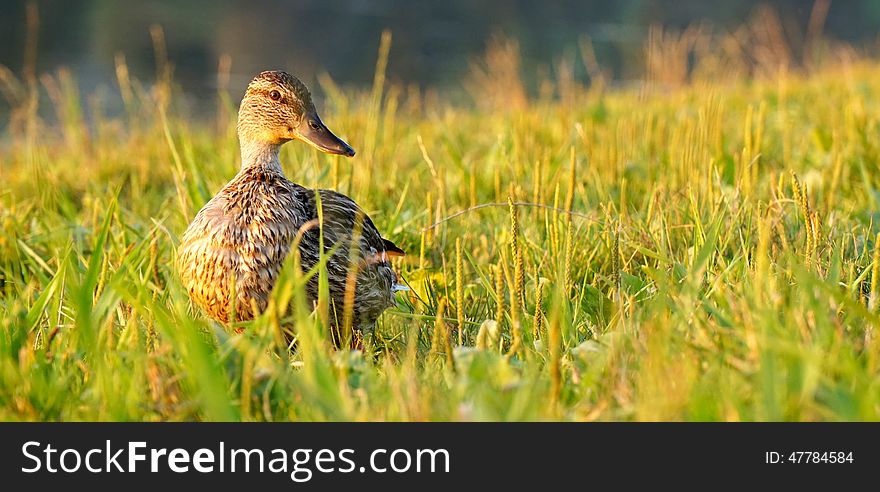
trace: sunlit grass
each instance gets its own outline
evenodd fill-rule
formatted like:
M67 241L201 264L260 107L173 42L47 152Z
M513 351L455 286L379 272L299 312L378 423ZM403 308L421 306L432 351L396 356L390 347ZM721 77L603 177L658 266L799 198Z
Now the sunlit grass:
M327 124L359 150L355 160L338 160L292 142L281 156L289 178L306 186L329 187L349 194L369 212L382 233L409 252L394 264L412 288L382 317L365 353L334 351L319 316L304 310L303 279L292 256L266 313L237 334L193 311L173 269L177 240L195 213L238 170L233 94L218 94L218 124L199 123L184 115L170 78L144 86L128 79L122 59L117 72L126 110L120 118L103 116L102 101L80 102L73 77L64 72L44 77L42 88L57 88L57 118L41 121L35 107L19 106L2 147L0 198L0 420L875 420L880 410L878 318L878 122L880 118L880 65L862 61L798 74L782 70L770 77L681 81L612 90L569 86L563 97L526 98L523 91L508 108L495 91L486 104L459 106L384 85L382 52L373 90L355 93L321 78L326 100L319 108ZM293 325L298 336L291 354L279 329ZM492 93L491 69L475 79Z

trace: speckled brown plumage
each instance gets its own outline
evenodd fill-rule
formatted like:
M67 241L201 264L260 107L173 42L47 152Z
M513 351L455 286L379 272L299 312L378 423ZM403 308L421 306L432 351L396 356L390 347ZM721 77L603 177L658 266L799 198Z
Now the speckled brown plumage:
M291 182L285 177L278 159L279 148L286 140L301 139L325 152L353 155L353 150L327 130L318 117L307 89L299 80L283 72L263 72L252 81L241 103L238 128L242 151L242 169L198 213L184 234L178 249L177 265L182 280L193 302L212 318L222 322L230 321L234 301L236 319L249 320L264 310L283 263L300 228L317 220L316 191ZM346 282L349 272L353 231L359 230L354 266L356 274L353 327L368 331L382 312L393 304L396 276L388 261L389 254L402 254L401 250L382 237L371 220L350 198L331 190L319 190L324 219L323 234L325 252L332 252L327 262L330 296L334 309L333 323L342 321ZM319 259L319 227L306 226L299 248L303 269L309 270ZM316 275L307 286L307 296L312 302L317 298L317 279Z

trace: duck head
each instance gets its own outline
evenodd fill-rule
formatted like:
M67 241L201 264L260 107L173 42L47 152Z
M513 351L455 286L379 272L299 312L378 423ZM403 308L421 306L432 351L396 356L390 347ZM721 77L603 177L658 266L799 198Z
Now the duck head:
M355 155L355 150L329 130L318 115L307 87L297 78L283 71L267 71L259 74L251 81L241 102L238 120L238 134L241 141L273 145L280 145L291 140L301 140L323 152L351 157Z

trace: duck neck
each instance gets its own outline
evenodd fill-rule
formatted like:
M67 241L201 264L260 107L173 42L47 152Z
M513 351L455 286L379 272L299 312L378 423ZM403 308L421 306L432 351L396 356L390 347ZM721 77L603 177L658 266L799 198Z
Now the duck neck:
M252 170L271 171L279 174L283 174L282 168L279 160L280 144L273 144L265 142L245 140L241 139L241 153L242 165L241 170Z

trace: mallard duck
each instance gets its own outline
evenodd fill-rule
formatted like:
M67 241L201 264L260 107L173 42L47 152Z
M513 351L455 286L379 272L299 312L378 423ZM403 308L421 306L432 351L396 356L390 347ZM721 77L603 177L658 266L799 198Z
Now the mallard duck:
M354 157L354 149L328 129L318 115L307 87L297 78L283 71L265 71L251 81L240 104L237 129L241 150L241 170L197 214L182 237L178 250L177 265L181 279L195 305L215 320L228 323L233 312L236 320L250 320L265 309L281 268L299 231L303 230L299 248L302 268L307 272L318 262L320 254L320 228L316 224L318 216L316 196L319 192L323 213L323 247L329 255L327 263L333 329L342 323L349 272L353 272L354 292L351 327L364 333L370 332L381 313L394 304L394 293L401 288L389 262L389 256L404 255L403 251L380 234L373 222L351 198L335 191L308 189L286 179L279 158L279 150L285 142L300 140L325 153ZM306 295L313 304L318 296L318 281L315 275L307 286ZM357 248L350 252L354 240Z

